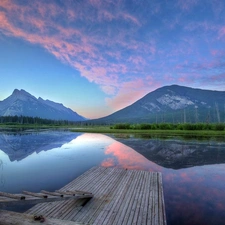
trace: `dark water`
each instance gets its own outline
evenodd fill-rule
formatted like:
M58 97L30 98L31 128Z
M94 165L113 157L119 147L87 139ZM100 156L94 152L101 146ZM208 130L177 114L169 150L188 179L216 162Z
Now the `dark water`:
M143 138L130 135L112 135L77 133L58 131L43 131L41 132L0 133L0 191L15 193L25 190L38 192L43 189L53 191L60 188L93 166L102 166L109 167L113 166L131 169L140 169L150 171L160 171L163 175L163 181L167 220L168 225L209 225L214 224L221 225L225 224L225 139L211 139L199 141L194 139L186 140L175 138L162 139L155 137L147 137Z

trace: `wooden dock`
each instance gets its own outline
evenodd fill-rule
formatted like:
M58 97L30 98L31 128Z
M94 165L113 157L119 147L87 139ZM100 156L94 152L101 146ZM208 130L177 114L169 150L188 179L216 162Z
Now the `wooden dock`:
M61 221L60 224L89 224L102 225L121 224L128 225L133 224L148 225L166 225L166 220L163 193L161 173L113 168L93 167L67 185L60 189L60 191L71 191L80 190L93 193L93 198L89 199L80 199L42 203L36 205L27 211L24 215L27 217L37 215L43 215L47 222L53 220ZM51 224L50 222L45 224Z

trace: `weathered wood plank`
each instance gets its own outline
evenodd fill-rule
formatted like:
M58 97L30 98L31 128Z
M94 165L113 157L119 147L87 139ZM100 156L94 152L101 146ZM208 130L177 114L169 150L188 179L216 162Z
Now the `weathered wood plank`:
M142 176L141 171L138 171L139 174L138 179L137 181L139 185L138 184L134 193L134 196L132 206L129 214L129 218L127 224L132 224L135 212L137 201L138 200L141 187L142 183L142 178L141 180Z
M25 196L21 195L17 195L3 192L0 192L0 196L1 196L11 199L21 200L25 200ZM2 199L7 200L5 198Z
M155 184L154 176L153 175L155 174L152 174L151 177L151 185L150 190L149 201L148 214L147 221L147 225L153 225L154 211L154 191L153 187Z
M125 177L126 173L122 172L119 170L114 173L115 175L116 176L111 176L113 177L109 180L113 182L107 182L106 181L106 185L107 185L104 191L103 195L100 193L99 193L101 201L101 203L100 207L97 207L97 209L95 213L91 219L92 220L90 220L86 222L91 222L95 221L95 218L98 217L99 213L101 213L105 206L109 204L115 197L116 193L116 189L118 189L119 184L120 186L121 181L125 179ZM101 196L101 195L105 197L103 199ZM111 185L109 184L111 183Z
M63 197L59 196L50 196L44 195L37 193L33 193L24 191L25 195L24 194L24 199L21 200L21 198L0 198L0 206L18 205L31 204L35 204L49 202L59 201L63 201L71 199L79 199L84 198L89 199L93 197L93 195L91 194L85 194L85 195L78 193L80 194L72 195L64 195ZM7 193L6 195L8 195ZM18 196L20 196L19 194Z
M48 198L48 196L41 193L37 193L25 191L22 192L27 195L36 197L41 198Z
M89 195L93 196L91 192L87 192L77 191L63 191L57 190L54 192L61 194L62 196L60 197L67 196L91 196Z
M65 191L70 190L81 189L85 191L89 184L94 180L98 179L98 176L102 174L106 169L107 168L99 167L93 167L87 171L71 182L60 189L60 191ZM26 212L28 213L32 213L36 211L37 211L41 214L46 214L49 216L51 216L51 214L54 210L55 207L57 211L57 207L59 207L59 204L56 202L47 203L39 204L33 207ZM59 216L61 217L65 216L63 215ZM69 213L69 209L68 207L68 211ZM63 204L67 204L67 201L66 203ZM83 202L80 200L79 200L79 201Z
M64 194L68 191L71 194L77 190L82 190L93 193L94 196L84 207L82 201L84 200L68 200L66 201L40 204L27 212L37 213L45 215L49 218L55 218L63 220L79 222L84 224L107 225L115 224L120 225L122 224L127 225L133 224L142 225L152 224L150 225L166 225L165 208L163 197L163 190L161 173L142 171L111 168L95 167L81 175L80 177L74 180L59 190Z
M67 213L64 215L60 215L60 218L68 219L72 219L78 212L79 214L80 209L82 209L82 207L75 207L77 208L68 209ZM74 183L73 189L71 187L71 190L75 189L79 187L83 187L82 188L84 187L80 186L80 183L76 184ZM94 176L90 176L89 180L90 179L91 180L95 179L94 180L98 179ZM93 186L94 188L92 190L92 191L95 190L95 189L97 185ZM88 184L86 183L83 185L87 185ZM86 187L87 188L89 186L86 186ZM61 209L64 210L64 209L65 208ZM90 184L91 186L91 181ZM67 207L66 205L65 207ZM105 172L105 169L104 170Z
M146 174L146 180L144 192L144 200L142 206L142 215L139 219L138 217L138 224L146 224L147 222L147 215L149 211L148 204L149 206L149 197L150 193L151 177L153 175L149 174Z
M126 191L119 197L120 201L118 202L119 204L114 208L114 212L110 217L109 219L104 222L105 225L107 221L110 223L114 223L116 224L119 219L119 223L123 221L124 217L125 216L121 216L123 212L127 207L131 199L133 194L132 191L132 187L136 184L134 183L136 179L135 174L131 171L130 170L131 175L129 181L128 181L126 189L123 189ZM131 195L130 196L130 197L127 196Z
M81 212L77 218L80 222L84 221L86 222L90 222L93 221L100 212L105 205L105 204L107 201L111 201L111 199L113 199L112 195L114 192L115 187L116 189L117 184L124 175L123 171L117 170L114 168L110 168L108 176L104 175L100 178L99 182L99 186L96 191L99 193L94 197L96 197L93 202L94 203L87 205L89 206L84 208L86 209L82 209ZM88 210L90 212L88 216L83 216L86 214L82 213L84 210Z
M142 225L140 224L142 223L138 222L139 221L137 220L142 218L142 205L144 205L143 201L145 200L143 199L146 194L145 192L144 194L144 189L146 185L146 174L143 170L142 172L143 175L142 180L143 181L139 181L143 183L140 183L141 188L139 194L138 192L136 198L135 202L136 200L136 205L134 217L132 223L133 224L138 224Z
M40 224L40 221L36 220L34 220L34 215L27 214L21 213L12 212L10 211L0 210L0 225L21 225ZM48 225L81 225L81 223L77 223L77 222L63 220L63 221L58 219L46 218L44 216L44 220L43 224Z
M123 176L115 186L116 189L115 189L114 193L112 193L111 201L108 202L104 207L96 219L94 223L95 224L104 224L105 220L106 220L107 216L110 216L113 212L113 208L116 200L117 203L118 199L118 198L121 194L123 190L123 188L126 188L127 181L128 183L130 179L130 173L124 173Z
M85 187L87 186L89 186L90 182L94 181L92 180L97 180L99 175L100 176L103 172L104 173L107 168L96 167L95 169L95 167L90 170L92 171L88 171L83 174L74 180L72 181L67 185L60 189L60 190L64 191L65 190L74 190L74 186L78 187L77 188L77 189L81 189L82 186L83 187L82 190L86 191Z
M63 197L63 194L58 193L54 192L51 192L43 190L40 192L48 195L58 196Z
M153 186L154 194L154 211L153 218L154 216L153 221L153 225L157 225L159 224L158 217L158 178L157 173L155 173L152 175L156 178L154 179L155 181L155 185Z
M163 194L163 190L162 175L161 173L158 173L159 185L159 209L161 209L160 215L159 218L159 223L162 224L166 224L165 206Z
M126 224L128 219L128 217L126 217L127 213L129 210L129 208L132 204L132 197L134 194L134 193L137 183L133 182L136 180L137 180L138 173L131 172L131 175L130 180L132 181L132 185L129 185L129 189L128 189L125 197L124 198L124 202L125 203L121 204L119 212L118 212L114 222L114 224Z

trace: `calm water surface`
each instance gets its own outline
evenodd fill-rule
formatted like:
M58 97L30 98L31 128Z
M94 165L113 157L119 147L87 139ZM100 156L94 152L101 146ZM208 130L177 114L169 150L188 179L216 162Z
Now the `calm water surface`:
M215 224L220 225L224 225L225 215L225 140L214 140L214 139L198 141L193 139L189 140L184 140L176 138L162 139L154 137L148 137L142 138L131 135L110 135L83 133L76 133L61 131L53 131L31 132L27 132L12 133L0 132L0 191L15 193L25 190L38 192L43 189L53 191L60 188L87 170L94 166L116 167L132 169L140 169L150 171L162 171L167 219L168 225L210 225Z

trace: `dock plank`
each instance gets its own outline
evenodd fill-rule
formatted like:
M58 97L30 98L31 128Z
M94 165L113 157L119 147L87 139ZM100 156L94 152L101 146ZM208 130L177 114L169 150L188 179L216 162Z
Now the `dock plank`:
M124 174L123 178L120 182L116 184L116 189L113 194L112 197L111 201L110 201L106 204L105 205L103 209L96 219L94 223L95 224L104 224L106 223L111 224L109 223L108 222L109 218L114 214L116 209L115 208L118 203L119 205L119 200L122 200L122 196L121 195L126 191L127 185L130 180L130 173L125 173L127 174Z
M83 224L108 225L114 224L121 225L121 224L128 225L133 224L148 225L166 225L165 207L163 193L162 175L158 172L152 172L137 170L130 170L115 168L94 167L89 170L73 181L61 188L60 191L71 191L80 190L93 193L93 198L86 203L82 203L82 200L70 200L59 202L38 204L26 212L32 214L38 213L52 218L69 221L72 221Z
M92 189L95 194L94 198L93 198L92 202L91 202L84 207L86 208L82 208L77 212L75 211L74 213L70 215L70 219L72 219L73 220L76 215L76 221L82 222L80 221L85 220L87 221L89 217L90 218L92 219L95 213L101 206L105 196L105 191L106 191L109 184L111 184L107 181L110 180L112 181L114 176L115 176L114 169L110 169L107 173L100 174L102 175L98 177L98 182L94 185ZM88 211L88 214L85 214L85 211ZM92 186L92 183L90 183L90 186Z
M111 173L110 182L106 181L103 182L101 186L103 187L102 190L96 198L99 198L99 206L95 205L96 210L93 210L93 214L88 217L84 217L83 215L83 219L79 222L85 222L92 223L102 211L105 206L108 202L111 202L114 197L115 191L116 190L118 185L120 182L124 177L125 173L120 173L120 171L115 171L112 175Z
M119 220L118 224L121 224L121 222L125 224L127 224L129 220L130 214L132 208L133 202L135 195L137 189L139 184L138 182L140 177L139 171L133 172L132 170L132 174L134 174L134 178L132 180L132 185L130 185L130 188L125 198L126 200L125 209L124 207L122 216L123 215Z
M144 200L142 206L141 204L142 216L138 218L138 224L146 224L147 219L147 215L149 211L148 208L149 200L148 195L149 197L150 187L150 183L151 177L152 176L146 175L146 181L144 191Z
M23 213L19 213L2 210L0 210L0 216L1 220L0 221L0 225L28 225L32 224L36 225L40 224L40 221L35 221L33 216L28 214ZM67 221L63 220L63 221L58 219L48 218L45 217L43 223L46 225L82 225L82 223L79 223L71 221Z
M119 207L117 212L116 215L115 219L113 223L115 224L120 223L118 224L122 224L123 218L124 220L124 215L126 211L130 201L131 201L131 197L133 194L132 190L134 186L135 185L129 185L128 183L128 189L124 196L119 197L123 200L123 204L121 204L117 207ZM130 179L131 181L135 179L135 175L137 174L130 172L129 171L130 177Z
M144 201L143 199L146 193L145 194L144 190L146 183L146 178L145 173L146 172L142 171L143 175L142 180L142 184L140 184L140 190L139 194L138 192L135 200L136 202L136 206L134 215L133 219L132 224L141 224L140 222L138 223L138 218L142 218L142 205L144 205L143 201Z

